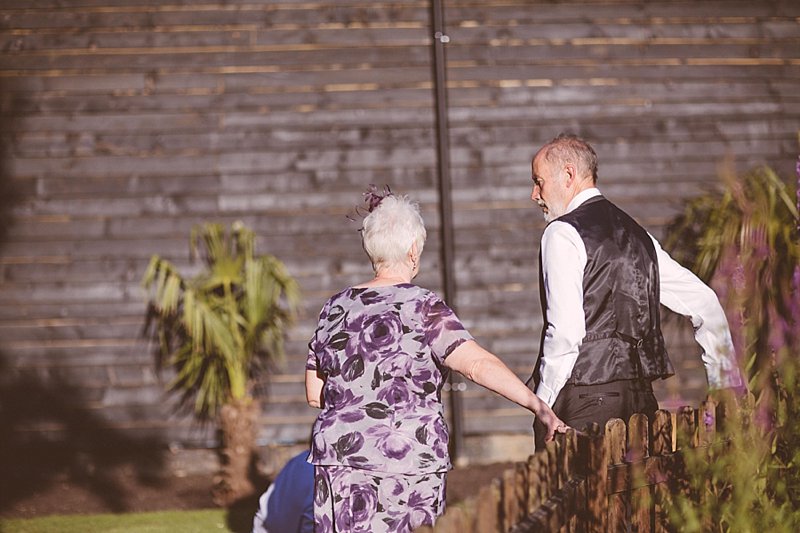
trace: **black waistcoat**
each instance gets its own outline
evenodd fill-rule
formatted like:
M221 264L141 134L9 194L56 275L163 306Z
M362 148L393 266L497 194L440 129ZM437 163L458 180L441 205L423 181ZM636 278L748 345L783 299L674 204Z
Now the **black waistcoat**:
M584 243L588 257L583 279L586 332L569 383L577 385L591 385L626 379L641 379L650 380L671 376L674 372L666 351L660 327L659 271L654 245L646 231L629 216L601 195L588 200L574 210L557 219L574 226ZM542 345L547 325L544 286L540 263L540 286L545 328L542 333ZM534 380L538 385L541 351L534 373Z

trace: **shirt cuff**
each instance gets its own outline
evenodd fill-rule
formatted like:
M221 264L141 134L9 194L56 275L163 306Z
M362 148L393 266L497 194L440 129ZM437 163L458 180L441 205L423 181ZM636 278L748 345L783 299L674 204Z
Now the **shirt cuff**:
M739 369L735 367L734 368L720 369L716 373L707 375L708 379L709 388L712 389L739 388L743 386L744 382L743 378Z
M557 397L557 392L548 386L543 382L541 382L538 387L536 393L540 400L547 404L551 409Z

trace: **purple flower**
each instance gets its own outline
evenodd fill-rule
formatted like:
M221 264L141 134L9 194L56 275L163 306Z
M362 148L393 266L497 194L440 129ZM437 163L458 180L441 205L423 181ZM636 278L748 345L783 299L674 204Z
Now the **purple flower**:
M334 531L332 523L330 517L325 515L321 518L321 522L317 522L315 525L315 533L333 533Z
M339 360L331 350L324 348L320 350L314 350L318 358L318 368L326 374L330 376L336 376L340 374L340 365Z
M335 516L334 521L336 525L336 531L352 531L352 514L350 513L350 509L348 505L343 504L335 507Z
M430 498L423 498L419 493L415 491L409 497L402 515L401 516L393 515L400 520L394 520L392 531L412 531L423 525L433 525L434 519L433 514L429 511L430 503Z
M411 493L407 504L410 509L409 515L411 524L410 524L414 529L424 524L433 524L433 517L428 509L431 507L430 497L424 499L417 491Z
M408 436L390 427L384 426L373 426L367 430L367 435L375 441L377 449L387 458L400 461L398 460L404 460L413 447L413 440Z
M384 383L381 389L378 393L377 398L391 406L397 406L405 404L411 399L411 396L407 382L400 378L395 378L389 382Z
M350 498L350 507L352 511L353 531L370 533L372 529L371 522L376 512L377 508L378 496L376 488L370 483L356 485L353 487Z
M361 353L366 360L373 361L379 357L397 353L400 349L400 344L403 334L403 325L398 313L391 312L383 315L363 315L352 322L347 327L348 331L354 333L349 340L347 349L349 353Z
M326 410L341 410L345 408L357 405L363 398L363 396L355 396L352 390L342 388L340 384L333 380L328 380L325 385L323 391L325 406Z
M382 480L379 486L379 500L383 502L393 502L397 500L398 496L402 495L405 490L404 486L398 479L391 477L387 477Z
M416 310L423 318L422 322L423 328L423 337L422 341L424 345L431 346L440 335L443 330L462 330L464 329L460 322L456 319L451 309L441 300L437 298L430 298L418 303Z

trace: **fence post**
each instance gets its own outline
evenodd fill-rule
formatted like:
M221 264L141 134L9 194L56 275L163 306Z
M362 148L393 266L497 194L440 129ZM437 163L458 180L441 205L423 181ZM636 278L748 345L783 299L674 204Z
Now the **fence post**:
M461 505L449 507L446 512L436 524L434 528L435 533L469 533L473 532L469 519Z
M612 419L607 422L605 432L605 438L609 449L610 465L618 465L623 463L627 446L626 439L626 427L624 422L620 419ZM627 531L627 501L626 494L610 494L608 509L608 530L618 532L623 531Z
M591 533L606 533L608 529L608 469L610 462L610 450L604 435L597 424L593 424L588 433L583 437L588 447L586 468L587 490L587 503L588 511L587 530Z
M517 486L523 484L518 481L516 468L509 468L504 471L502 477L502 503L503 515L502 519L504 531L508 531L519 521L521 502L524 501L519 495L523 488Z
M664 459L673 453L673 441L672 437L673 431L672 414L664 410L658 410L655 415L652 427L653 440L651 446L651 455L662 460L661 465L666 468L671 464ZM669 529L669 518L667 514L667 507L670 502L670 489L671 481L665 477L656 479L653 493L655 502L654 515L654 533L667 533ZM672 473L672 467L668 471Z
M545 449L548 456L548 476L547 480L548 488L548 493L547 498L551 497L559 491L560 487L559 483L560 479L558 468L559 464L558 459L558 451L560 447L557 439L554 439L546 444Z
M546 488L546 473L548 468L546 464L548 454L539 452L531 455L528 459L528 495L526 507L526 515L533 513L536 509L544 500L544 495Z
M476 506L476 517L474 530L483 533L498 533L502 531L500 521L499 510L501 485L499 480L495 477L490 484L481 488L478 494Z
M629 479L632 486L639 484L646 481L645 461L649 455L649 436L648 417L643 414L635 414L630 417L628 432L628 454L631 465ZM651 533L651 513L652 500L649 486L645 486L638 489L631 489L631 523L633 531L644 533Z
M677 418L678 425L677 428L677 449L693 448L696 444L696 411L688 406L679 407Z
M577 472L579 468L578 460L578 442L577 433L574 428L570 428L564 436L563 444L564 446L564 471L565 469L563 489L570 486L577 477ZM574 485L575 493L573 503L575 507L566 522L568 531L573 532L577 531L578 521L578 516L585 512L585 496L581 498L580 488L581 484Z
M520 522L527 514L526 509L530 487L528 482L527 467L527 463L523 462L519 462L515 464L515 493L514 497L516 508L516 512L513 523Z
M702 403L699 410L698 423L698 445L703 446L708 446L713 443L716 432L716 403L712 400L708 399Z

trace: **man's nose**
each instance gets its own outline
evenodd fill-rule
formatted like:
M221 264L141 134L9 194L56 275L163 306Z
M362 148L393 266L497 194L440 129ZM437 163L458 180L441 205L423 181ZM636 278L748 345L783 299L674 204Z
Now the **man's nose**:
M531 200L535 202L539 202L537 201L540 200L540 193L541 191L538 185L534 185L532 191L531 196Z

